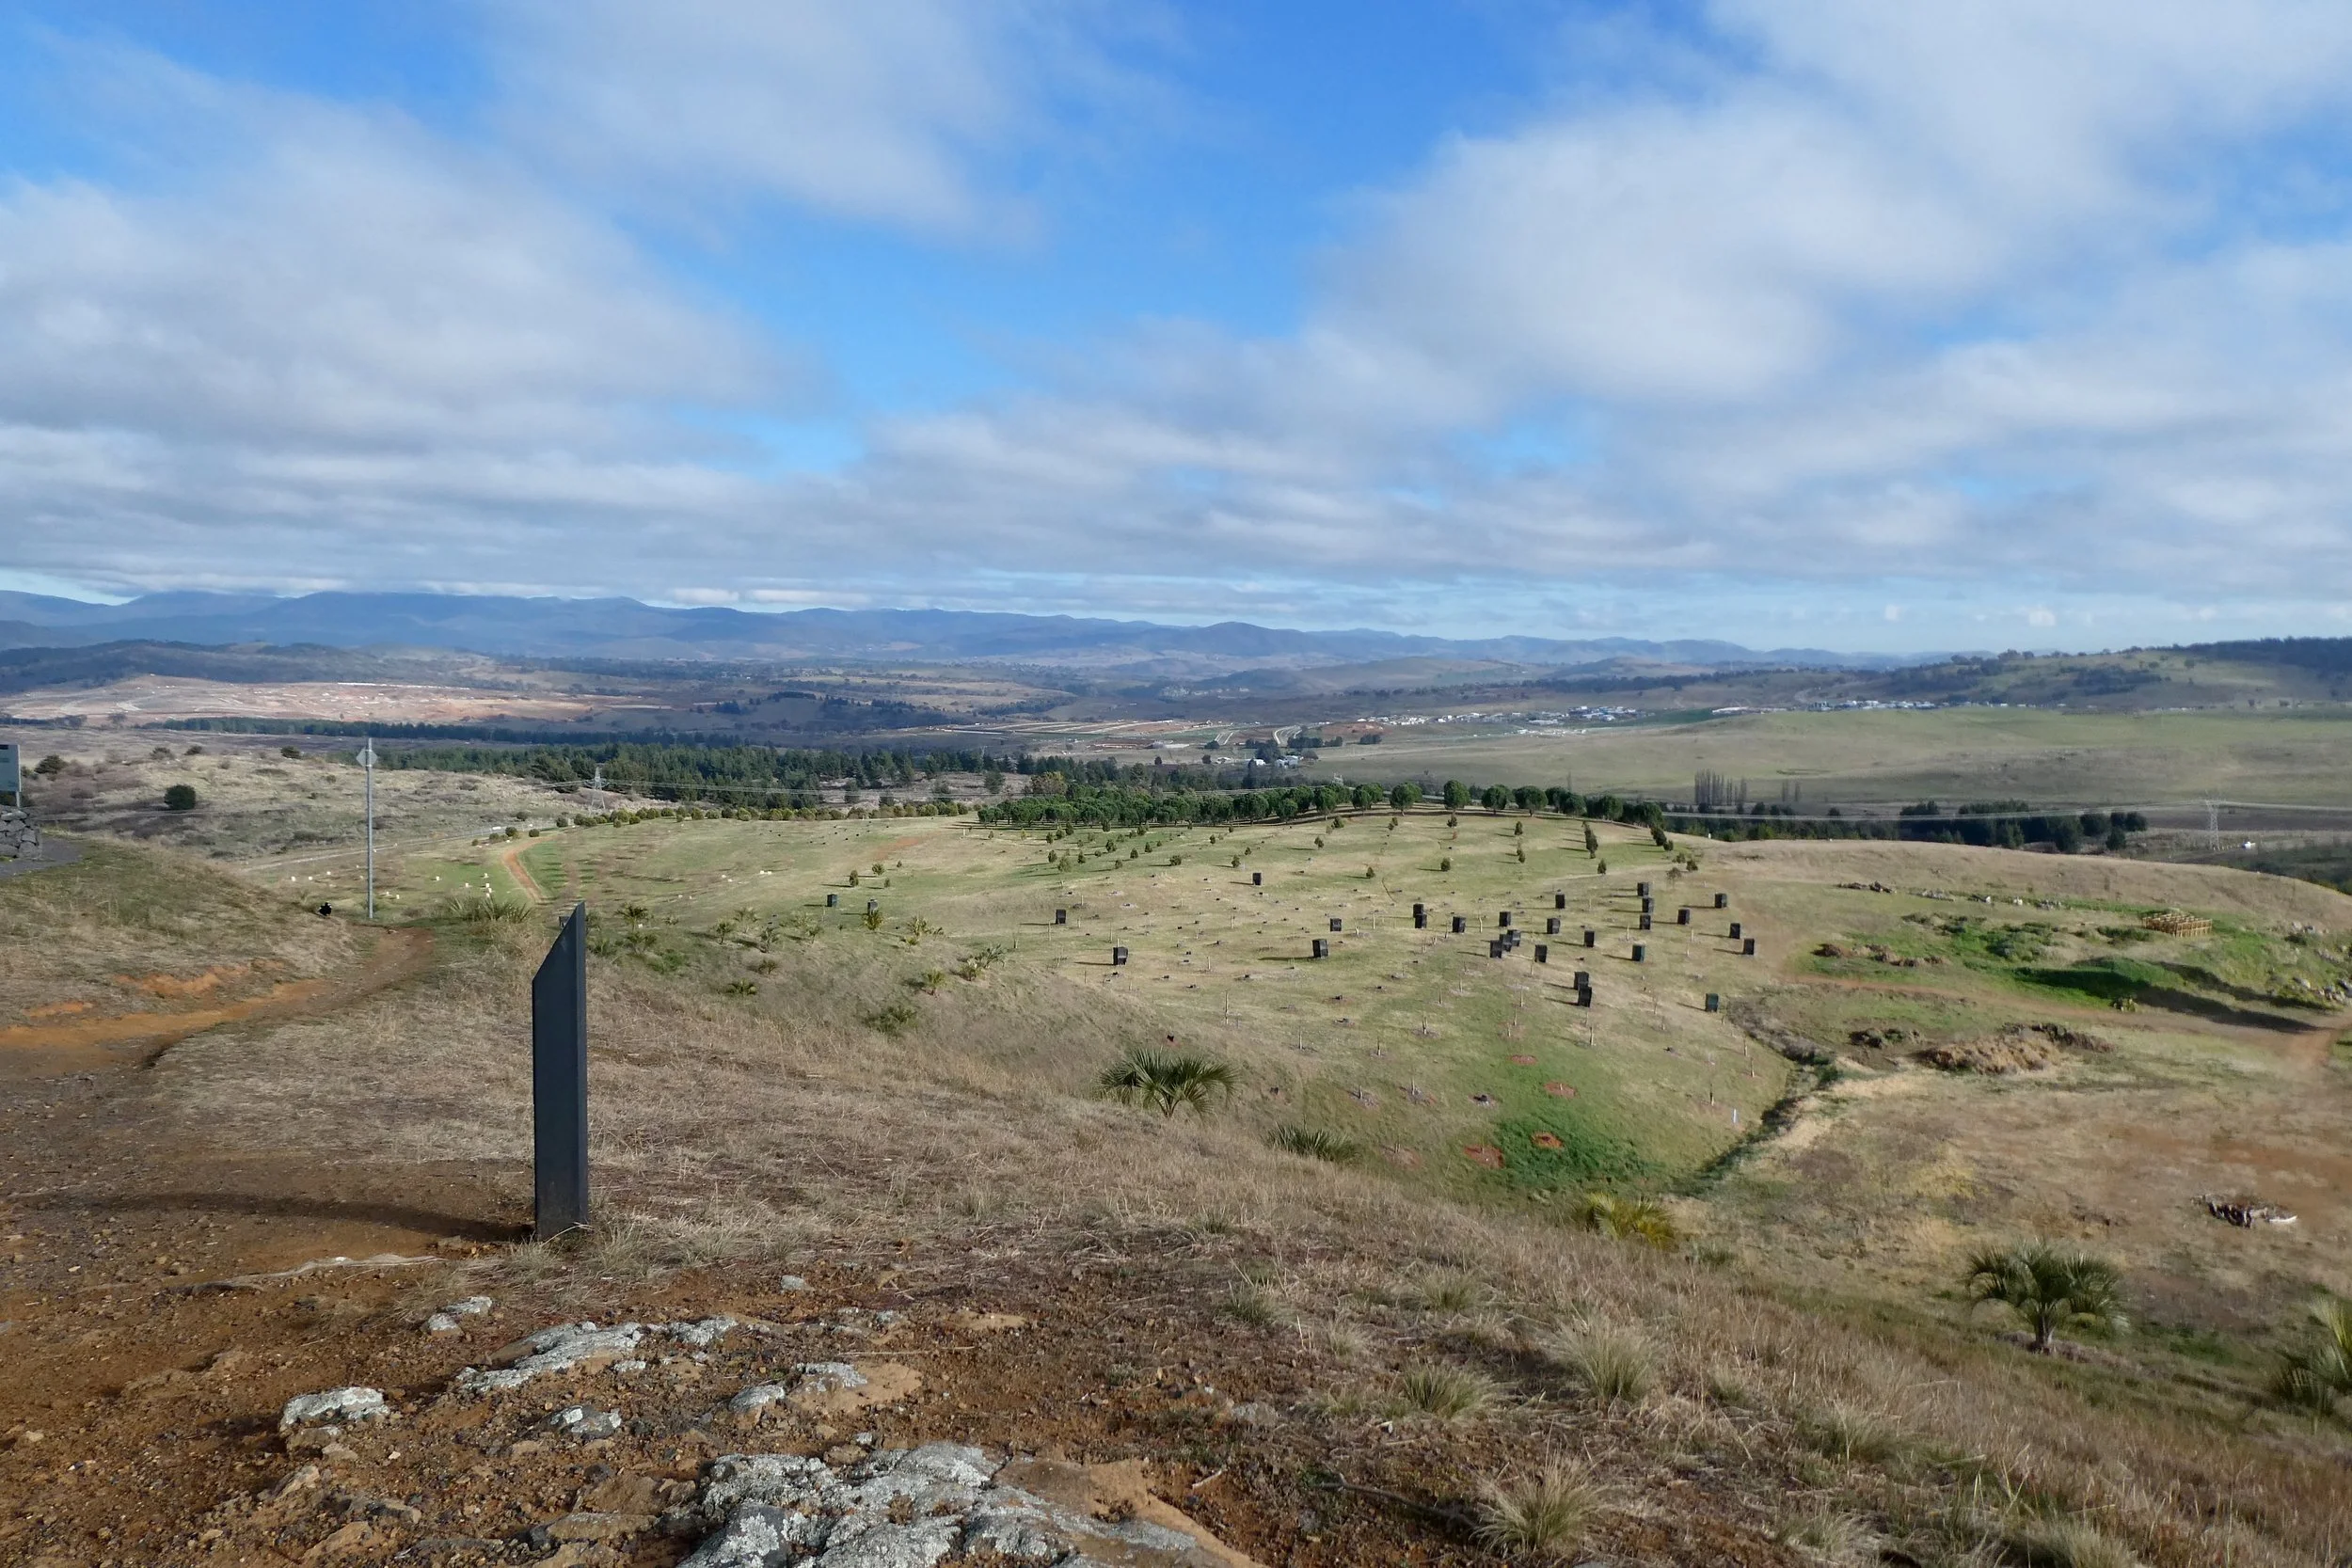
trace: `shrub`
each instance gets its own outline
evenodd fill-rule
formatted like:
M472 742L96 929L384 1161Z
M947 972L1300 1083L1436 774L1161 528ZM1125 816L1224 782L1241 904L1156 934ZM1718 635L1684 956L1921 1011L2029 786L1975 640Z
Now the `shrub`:
M287 745L279 748L279 755L283 758L290 760L298 760L303 754L297 747Z
M883 923L883 918L879 909L869 909L862 912L861 920L868 931L879 931Z
M1360 1157L1363 1148L1356 1141L1324 1130L1311 1130L1290 1125L1285 1125L1277 1129L1269 1140L1277 1148L1298 1156L1337 1164L1350 1163Z
M34 771L37 775L44 778L53 777L64 771L67 765L62 757L54 753L43 756L35 767Z
M746 978L739 978L729 981L723 989L726 995L746 997L756 995L759 988L755 981Z
M1453 868L1453 863L1450 857L1441 857L1438 869L1441 873L1450 872Z
M1172 1118L1179 1109L1188 1108L1204 1115L1212 1100L1231 1097L1239 1078L1231 1065L1194 1055L1133 1049L1099 1075L1097 1088L1103 1096L1127 1105L1140 1104L1158 1111L1166 1118Z
M1597 1494L1580 1469L1565 1464L1552 1464L1534 1477L1486 1485L1482 1490L1476 1536L1482 1544L1503 1554L1546 1561L1569 1559L1581 1544L1598 1502Z
M198 805L198 796L194 787L186 784L177 784L167 787L163 794L163 805L167 811L183 812L192 810Z
M1484 1412L1495 1402L1499 1389L1492 1379L1475 1370L1433 1363L1419 1363L1406 1367L1399 1375L1396 1386L1397 1404L1402 1413L1424 1415L1445 1422L1460 1421Z

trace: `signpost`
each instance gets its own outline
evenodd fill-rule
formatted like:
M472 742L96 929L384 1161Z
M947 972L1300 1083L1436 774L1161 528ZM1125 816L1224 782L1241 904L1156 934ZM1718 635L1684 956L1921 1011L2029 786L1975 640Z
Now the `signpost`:
M24 803L22 794L21 759L18 746L12 742L0 742L0 796L6 796L8 804L21 807Z
M534 1156L534 1239L545 1241L589 1225L585 942L584 904L576 904L532 981L532 1074Z
M375 916L374 881L375 860L373 844L374 816L373 801L373 774L375 759L371 737L363 737L363 748L358 759L363 768L366 863L365 879L366 883L365 911L367 920L373 921Z

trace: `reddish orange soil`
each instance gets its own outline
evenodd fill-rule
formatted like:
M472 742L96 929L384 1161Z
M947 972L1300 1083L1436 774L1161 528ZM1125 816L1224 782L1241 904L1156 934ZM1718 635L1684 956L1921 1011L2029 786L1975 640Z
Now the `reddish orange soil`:
M66 1072L103 1070L135 1065L172 1044L226 1023L332 1012L361 997L422 973L432 958L432 932L419 927L383 929L360 965L344 975L276 983L260 994L206 1007L162 1012L140 1012L0 1027L0 1078L49 1076ZM200 995L230 975L211 970L208 985L177 980L178 991L157 989L167 975L135 983L158 995ZM37 1011L79 1013L87 1004L57 1004Z

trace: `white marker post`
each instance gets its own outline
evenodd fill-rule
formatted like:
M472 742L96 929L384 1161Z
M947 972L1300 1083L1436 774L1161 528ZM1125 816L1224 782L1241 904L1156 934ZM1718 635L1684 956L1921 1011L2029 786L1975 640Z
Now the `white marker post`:
M375 760L371 737L363 737L363 749L359 758L364 775L366 918L372 922L375 917L373 784L373 770Z

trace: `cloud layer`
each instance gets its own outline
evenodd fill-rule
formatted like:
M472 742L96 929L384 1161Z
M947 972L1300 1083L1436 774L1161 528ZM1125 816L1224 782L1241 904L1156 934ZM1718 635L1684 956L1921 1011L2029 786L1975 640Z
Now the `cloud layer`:
M156 176L52 178L0 186L0 489L24 570L121 590L177 584L437 583L785 602L966 602L1543 631L1568 624L1658 631L1661 607L1703 603L1760 637L1808 613L1849 618L1854 641L1991 641L2074 612L2122 637L2168 635L2213 610L2282 629L2325 625L2352 573L2352 236L2344 158L2352 104L2352 11L2304 3L1718 3L1698 31L1611 38L1563 28L1554 92L1501 127L1450 136L1341 208L1293 332L1251 338L1203 312L1025 356L1017 387L980 402L860 412L859 456L824 472L788 471L763 435L821 407L824 369L766 325L773 301L716 293L648 230L719 245L748 213L782 211L951 254L1052 229L1034 167L1136 102L1183 90L1122 66L1108 13L1073 6L691 4L670 10L512 0L476 41L496 84L476 125L429 127L395 110L221 82L127 51L75 51L91 114L131 96Z

